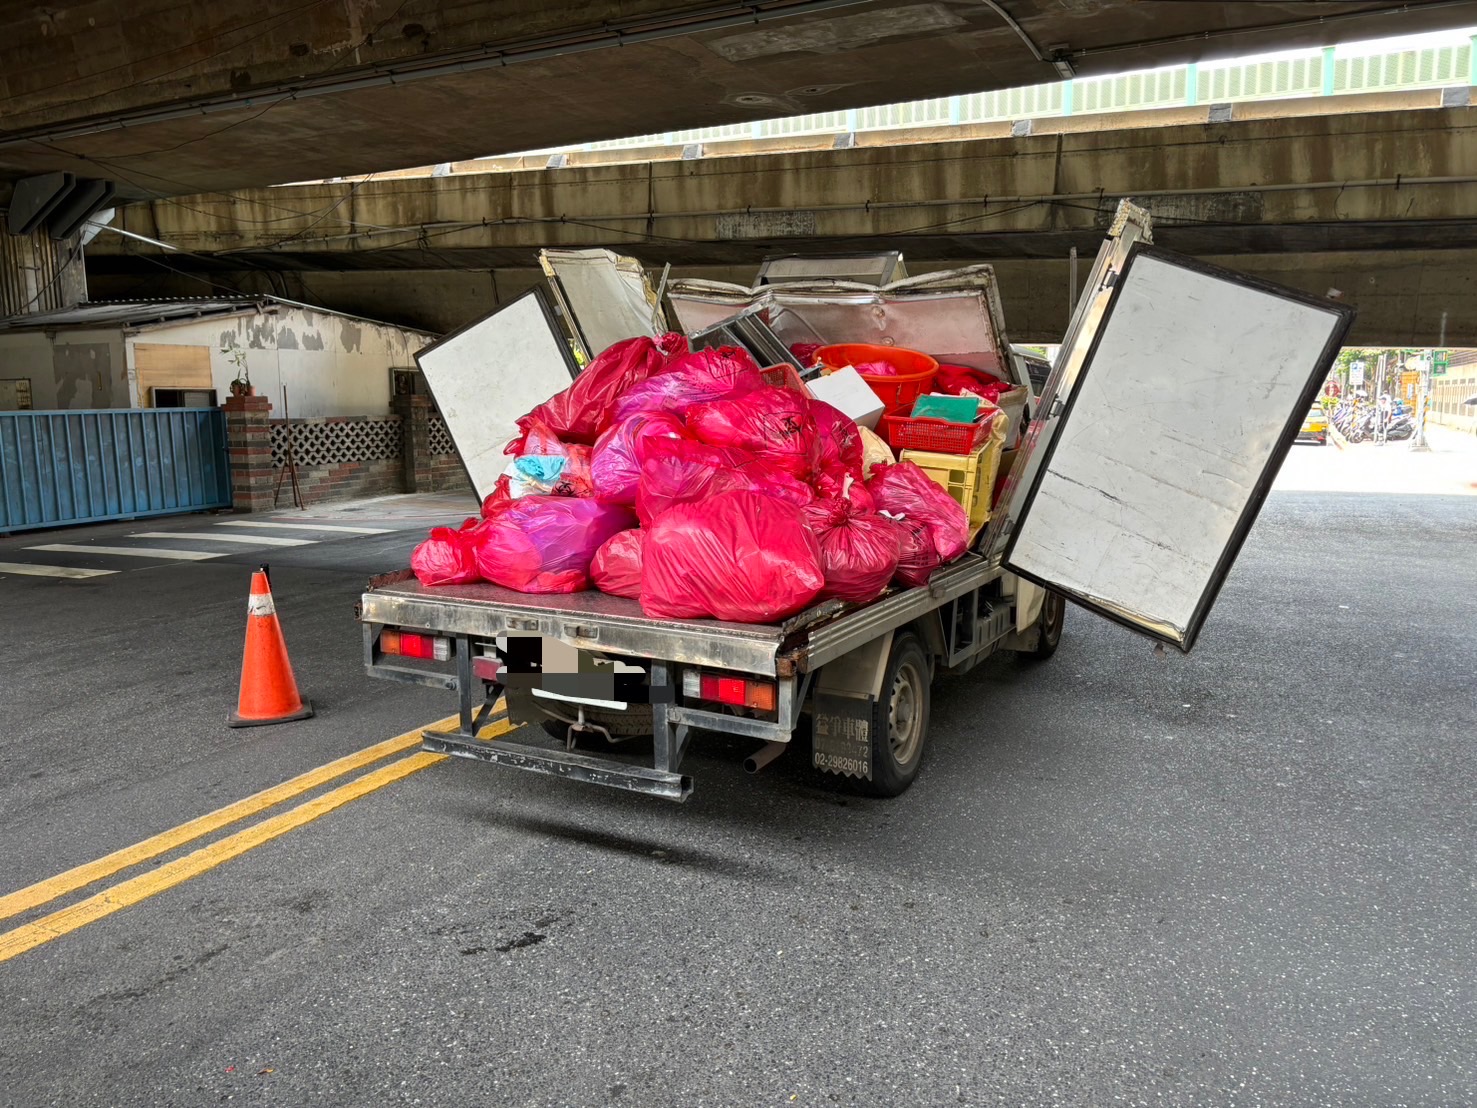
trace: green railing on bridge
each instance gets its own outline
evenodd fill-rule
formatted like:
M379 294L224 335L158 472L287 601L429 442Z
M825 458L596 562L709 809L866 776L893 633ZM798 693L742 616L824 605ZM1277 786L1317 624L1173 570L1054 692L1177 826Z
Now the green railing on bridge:
M525 153L536 154L628 148L968 124L1256 100L1322 96L1477 84L1477 35L1444 43L1357 53L1330 47L1222 62L1203 63L965 95L655 134Z

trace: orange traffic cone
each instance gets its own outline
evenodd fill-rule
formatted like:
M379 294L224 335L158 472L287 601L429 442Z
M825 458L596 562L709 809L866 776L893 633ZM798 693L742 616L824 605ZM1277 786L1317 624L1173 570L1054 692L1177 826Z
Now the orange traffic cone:
M253 574L248 605L248 617L238 707L227 719L228 726L239 727L271 724L313 717L312 704L301 700L292 671L265 570L261 569Z

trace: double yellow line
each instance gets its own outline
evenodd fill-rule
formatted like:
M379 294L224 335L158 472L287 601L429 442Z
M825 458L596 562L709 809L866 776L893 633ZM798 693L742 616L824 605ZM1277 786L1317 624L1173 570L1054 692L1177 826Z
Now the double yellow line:
M353 801L446 759L447 755L417 752L366 774L314 798L138 876L120 882L74 904L0 934L0 963L180 884ZM23 913L288 800L333 779L418 745L424 728L418 728L316 768L280 784L110 854L4 896L0 896L0 921ZM505 719L483 729L479 737L492 740L513 729ZM458 722L453 715L428 726L441 730Z

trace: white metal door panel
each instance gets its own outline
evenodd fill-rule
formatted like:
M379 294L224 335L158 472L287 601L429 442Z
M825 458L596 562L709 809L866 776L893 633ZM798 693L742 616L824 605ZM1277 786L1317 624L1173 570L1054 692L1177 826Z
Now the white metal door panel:
M516 419L569 386L577 369L566 340L541 289L533 289L484 317L417 353L416 358L479 499L487 496L509 463L503 449L517 433Z
M1353 316L1350 310L1141 245L1131 250L1100 323L1088 337L1092 344L1005 551L1006 567L1059 591L1081 604L1188 651Z
M615 343L638 336L657 339L667 328L657 295L638 260L601 248L586 249L549 249L540 252L540 262L555 294L569 314L571 326L590 360Z

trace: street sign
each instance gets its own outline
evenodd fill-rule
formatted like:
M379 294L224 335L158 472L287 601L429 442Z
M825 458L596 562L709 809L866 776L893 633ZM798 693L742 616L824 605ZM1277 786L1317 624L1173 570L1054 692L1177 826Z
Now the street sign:
M1433 376L1444 376L1447 372L1449 366L1450 350L1433 350L1431 371Z
M1355 361L1350 363L1349 368L1349 385L1352 387L1362 385L1364 381L1365 363L1362 361Z

